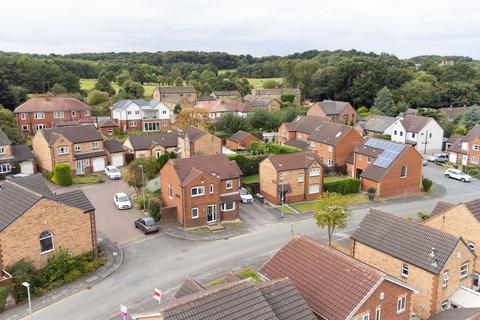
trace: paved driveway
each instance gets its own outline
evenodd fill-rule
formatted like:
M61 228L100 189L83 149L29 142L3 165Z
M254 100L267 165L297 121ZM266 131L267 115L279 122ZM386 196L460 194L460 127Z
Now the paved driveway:
M477 179L472 179L472 182L468 183L463 182L453 179L449 179L444 176L445 169L439 165L429 162L427 166L423 167L424 171L423 170L424 177L431 179L434 183L439 184L445 187L447 191L448 196L464 195L471 194L480 194L480 181Z
M246 223L250 228L254 228L272 223L279 222L279 216L278 211L272 208L268 205L262 204L255 200L254 203L246 204L240 203L240 219ZM277 215L274 214L277 213Z
M143 233L134 227L134 220L143 216L142 212L134 208L127 210L118 210L113 202L114 193L124 192L132 199L135 192L132 188L129 188L127 184L121 180L112 181L108 179L105 183L90 185L81 188L96 208L96 221L97 233L99 238L106 238L120 245L135 241L144 237Z

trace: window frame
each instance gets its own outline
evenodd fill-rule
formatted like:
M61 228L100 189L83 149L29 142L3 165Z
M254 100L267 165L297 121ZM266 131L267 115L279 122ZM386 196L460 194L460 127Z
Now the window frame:
M53 116L55 119L59 119L64 118L64 111L54 111Z
M80 144L75 144L74 147L74 151L76 152L80 152L81 151L81 147Z
M45 119L45 113L43 112L35 112L34 115L34 119L39 119L37 120L44 119ZM40 115L40 117L37 116Z
M199 211L198 207L194 207L191 209L191 213L192 219L196 219L199 218ZM194 210L196 213L196 215L194 215Z
M464 279L468 277L469 273L469 263L468 261L461 264L460 269L460 279ZM461 270L465 267L463 266L466 266L466 270ZM464 273L463 275L461 274Z
M168 195L169 199L173 199L173 187L170 183L167 188L168 190Z
M29 130L29 126L27 125L22 125L22 131L28 131Z
M443 272L442 277L442 288L446 288L448 286L449 276L449 271L447 270Z
M333 147L331 145L327 145L327 152L332 153L333 151Z
M474 253L476 249L476 246L474 242L468 242L468 246L470 249L470 251L471 249Z
M21 120L27 120L27 113L21 113Z
M405 295L401 295L397 300L397 306L396 311L397 309L397 314L401 314L401 313L405 312L407 304L407 296Z
M209 193L212 194L214 193L214 186L215 185L211 184L209 186Z
M309 187L309 191L308 189L309 194L315 194L320 193L320 184L310 184ZM314 186L318 186L318 190L316 192L312 192L311 189Z
M297 178L297 182L299 183L303 183L305 179L304 174L298 174Z
M91 141L91 146L92 150L94 150L99 149L99 145L98 141L93 141L92 143Z
M68 155L69 153L69 147L67 146L60 146L58 147L57 148L57 155ZM59 150L63 149L64 151L62 152Z
M4 146L0 146L0 155L5 155L6 153L6 147Z
M76 117L76 111L71 110L73 111L71 111L71 115L72 119L74 117Z
M233 180L229 179L231 180L227 180L226 183L226 189L232 189L233 187Z
M46 128L46 125L44 124L36 124L35 127L37 131L40 130L42 130Z
M381 320L381 306L377 306L375 310L375 320Z
M321 171L319 167L313 167L315 168L310 168L309 172L309 176L311 177L315 177L320 176L320 173Z
M38 239L40 246L40 253L41 255L49 253L55 250L54 239L54 233L49 230L45 230L39 235ZM48 240L46 239L51 239L51 249L46 250L42 251L42 240ZM47 235L43 235L47 233L49 234Z
M400 173L400 177L401 179L406 178L408 173L408 170L407 166L402 166L401 169Z
M475 157L473 155L470 159L470 162L473 164L479 164L479 157Z
M235 202L236 201L231 201L227 202L221 203L221 211L223 212L234 211L236 207ZM229 204L232 204L232 207L229 209L228 210L226 206Z
M8 173L11 172L12 167L11 166L9 163L2 163L4 164L0 164L0 174Z
M402 263L401 271L401 275L404 277L408 277L409 273L409 265L405 263ZM406 269L406 274L405 272Z
M197 197L204 196L205 194L205 187L203 186L196 186L191 188L191 197ZM194 189L198 191L197 192L200 190L202 190L202 193L198 193L194 195L193 192Z

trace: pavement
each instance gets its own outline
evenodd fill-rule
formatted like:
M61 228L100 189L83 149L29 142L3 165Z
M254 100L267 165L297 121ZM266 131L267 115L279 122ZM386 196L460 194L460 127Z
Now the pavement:
M83 290L87 290L91 289L93 285L103 280L113 273L121 265L123 258L123 253L121 249L110 241L105 239L99 242L99 246L103 254L107 259L107 263L100 268L75 282L61 286L42 296L41 297L32 299L32 310L35 312L71 295ZM18 319L24 317L28 314L28 303L23 303L5 311L1 315L1 319Z
M301 233L321 241L327 241L326 231L318 227L310 215L304 214L277 220L274 211L262 212L261 217L257 216L260 207L255 204L241 206L241 217L247 221L257 221L261 225L251 228L248 233L216 241L191 241L177 238L162 234L129 244L123 248L124 260L116 272L87 290L82 290L39 310L34 313L34 320L69 319L122 319L119 315L119 304L125 304L131 313L138 313L157 310L159 305L153 298L153 288L161 289L163 293L162 304L169 301L186 276L192 277L205 284L229 272L248 267L256 270L296 233ZM446 179L443 175L443 168L430 163L424 170L424 176L435 181L435 192L423 196L375 202L353 207L352 219L347 229L335 231L334 240L345 244L350 234L354 231L372 206L402 217L415 217L418 211L430 212L439 200L455 203L477 198L480 194L480 181L475 180L469 183Z

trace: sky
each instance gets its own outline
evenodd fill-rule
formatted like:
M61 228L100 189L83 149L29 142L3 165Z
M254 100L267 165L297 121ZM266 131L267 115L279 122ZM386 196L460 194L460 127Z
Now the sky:
M184 50L219 51L235 54L251 54L255 56L282 55L313 49L323 50L350 49L377 53L386 52L402 58L428 54L469 56L480 60L480 0L458 0L454 1L438 0L333 0L244 0L240 1L218 0L83 0L79 1L63 0L0 0L0 51L9 51L33 53L58 54L88 52L157 51Z

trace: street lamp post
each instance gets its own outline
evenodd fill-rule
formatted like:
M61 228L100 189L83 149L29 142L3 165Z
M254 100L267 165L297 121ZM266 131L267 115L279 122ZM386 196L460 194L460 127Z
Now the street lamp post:
M33 319L32 316L31 298L30 291L30 284L27 282L23 282L22 285L27 288L28 301L29 307L29 319L31 320Z
M284 184L283 171L281 171L280 174L281 192L281 219L285 218L284 217L284 208L283 210L284 202L284 196L285 198L284 189ZM283 165L280 162L279 166L281 170L283 166Z
M144 172L144 168L142 164L141 164L138 166L141 170L142 177L143 193L143 212L145 212L146 204L145 193L145 189Z

